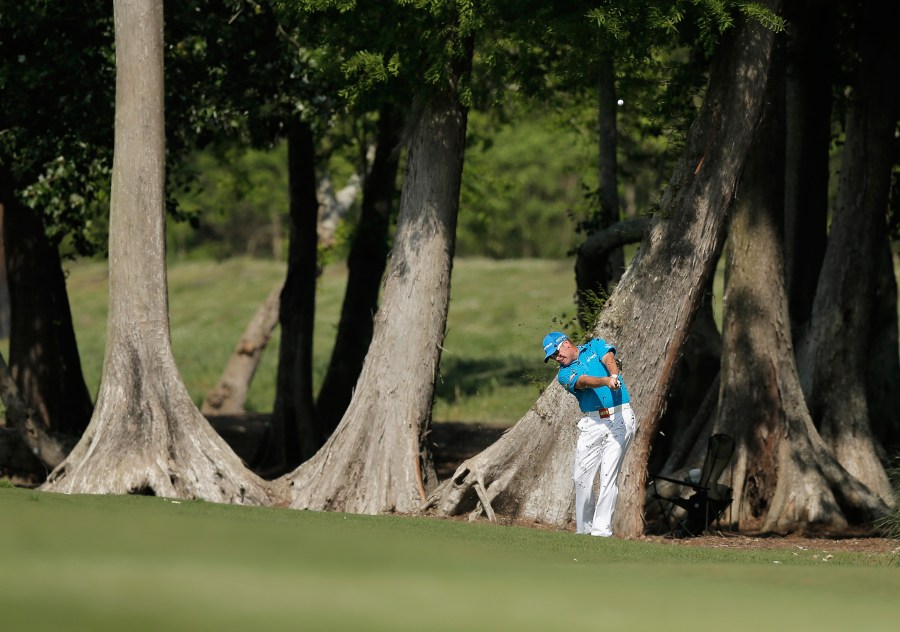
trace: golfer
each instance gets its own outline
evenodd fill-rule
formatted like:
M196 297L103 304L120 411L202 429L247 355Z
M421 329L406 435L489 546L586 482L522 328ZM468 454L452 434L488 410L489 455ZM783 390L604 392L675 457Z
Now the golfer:
M600 339L593 339L577 347L562 332L552 332L543 338L543 351L546 362L552 358L560 364L557 378L564 388L576 397L583 415L578 424L579 433L576 446L574 466L576 533L609 538L612 534L611 522L618 492L616 481L625 452L635 432L635 417L630 405L629 394L618 370L614 346ZM592 490L599 471L599 492L596 499Z

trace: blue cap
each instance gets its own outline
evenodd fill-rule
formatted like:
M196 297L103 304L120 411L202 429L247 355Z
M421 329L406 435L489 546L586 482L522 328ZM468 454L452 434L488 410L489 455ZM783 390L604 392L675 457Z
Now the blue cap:
M557 351L559 347L563 342L568 340L567 336L561 332L551 332L544 337L542 345L544 354L545 354L544 362L547 362Z

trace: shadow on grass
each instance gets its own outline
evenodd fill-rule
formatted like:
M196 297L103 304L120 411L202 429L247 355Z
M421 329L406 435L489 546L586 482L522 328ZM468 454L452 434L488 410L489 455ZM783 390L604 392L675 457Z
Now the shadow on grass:
M436 398L452 403L464 397L487 393L508 387L534 384L543 388L555 374L551 370L542 371L543 367L536 369L533 364L528 364L518 358L505 359L501 356L496 358L472 359L463 359L444 356L441 362L440 374L436 384Z

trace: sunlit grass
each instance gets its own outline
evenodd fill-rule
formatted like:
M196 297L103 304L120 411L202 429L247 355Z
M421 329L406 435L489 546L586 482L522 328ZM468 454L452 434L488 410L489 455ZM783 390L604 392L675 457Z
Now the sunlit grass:
M435 421L458 421L508 425L521 418L553 376L553 367L541 363L538 342L547 331L574 317L574 274L572 261L459 259L454 263L448 324L434 410ZM223 261L190 261L168 266L172 345L179 369L193 399L199 404L217 381L246 324L284 274L284 265L273 261L237 258ZM84 373L91 393L96 393L102 367L107 307L107 270L105 262L79 262L68 266L68 284ZM339 263L326 266L318 283L314 351L314 376L316 389L323 378L331 355L346 280L346 267ZM277 327L250 389L246 409L256 412L270 412L274 399L279 333ZM713 284L713 315L720 326L724 271L720 261Z
M169 501L145 497L66 496L19 489L0 489L0 572L4 630L177 630L360 629L391 630L524 629L695 630L702 618L739 631L768 627L800 630L893 629L900 611L900 574L882 557L837 552L826 562L812 551L714 549L580 536L566 532L399 516L366 516Z
M539 341L556 319L573 316L574 281L571 262L528 260L504 261L466 259L455 261L449 317L435 407L435 420L473 421L506 425L520 419L552 376L552 370L541 362ZM173 264L168 269L171 338L176 362L193 400L199 404L216 382L249 320L283 276L284 265L270 261L238 258L224 261L195 261ZM107 279L105 262L81 262L68 266L68 286L85 378L92 393L96 393L102 368L107 306ZM346 269L342 263L326 267L318 283L314 351L316 389L324 376L334 342L346 280ZM274 399L279 333L277 328L249 390L247 410L259 412L271 411Z
M241 258L221 262L209 261L184 263L169 266L168 273L170 329L173 350L179 370L194 401L199 404L218 380L230 355L251 317L283 276L283 266L272 262ZM85 379L92 394L96 394L102 368L108 298L106 262L79 262L68 267L68 290ZM247 401L248 410L267 411L272 407L277 356L278 329L263 358Z

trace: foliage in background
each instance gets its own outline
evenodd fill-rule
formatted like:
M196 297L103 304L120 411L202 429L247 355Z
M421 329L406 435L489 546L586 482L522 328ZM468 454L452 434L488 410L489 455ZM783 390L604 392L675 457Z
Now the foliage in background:
M457 255L496 258L564 258L580 241L575 228L588 217L591 197L596 189L596 143L590 118L594 107L588 102L571 101L552 107L528 102L514 93L508 93L503 112L475 110L470 112L457 237ZM181 256L193 249L218 257L244 253L266 256L261 235L271 236L275 209L286 211L287 173L282 161L285 148L279 146L267 151L232 147L219 154L211 150L196 154L189 164L196 177L189 189L177 195L180 207L193 217L192 223L171 224L170 246ZM623 188L630 185L635 193L635 211L647 212L655 202L677 141L672 140L675 129L653 121L643 114L632 114L629 101L623 107L622 134L629 134L622 144ZM320 152L337 188L360 162L359 147L365 147L366 130L356 132L345 125L344 135L327 134Z
M583 197L582 177L593 160L593 144L590 138L567 126L562 116L518 106L510 99L510 108L517 108L524 115L514 123L498 121L493 114L473 111L470 116L457 238L457 253L462 256L485 256L498 259L523 257L562 258L575 243L574 220L569 211L579 205Z
M220 152L208 151L195 153L187 164L196 177L177 196L179 207L192 219L188 222L179 222L173 219L168 221L167 236L170 255L180 258L209 258L220 259L241 255L273 257L274 241L282 238L278 227L287 220L288 199L287 182L287 155L285 143L280 143L271 150L266 151L231 145Z
M458 232L458 253L464 256L511 257L563 257L580 241L574 230L587 229L597 204L596 93L591 68L595 56L614 48L618 57L627 61L620 72L621 90L627 101L621 111L620 164L631 212L645 211L654 204L678 140L698 101L704 60L699 53L692 56L676 37L680 28L694 34L722 28L726 11L716 4L716 17L659 2L644 2L637 12L624 11L618 2L589 13L587 5L561 7L526 1L465 4L439 2L427 7L401 2L367 6L339 0L306 0L302 2L274 2L277 18L297 32L298 42L315 41L321 48L313 60L326 57L343 72L340 90L348 105L338 108L319 145L328 146L335 136L339 151L364 155L371 133L366 133L364 113L385 99L410 98L422 76L437 82L441 68L421 66L424 60L452 56L453 51L422 53L422 34L403 44L374 27L380 23L416 24L429 11L459 11L464 14L461 29L478 33L472 84L464 90L472 106ZM228 201L216 199L212 205L195 204L194 210L219 214ZM226 228L215 220L206 220L206 227L218 224L222 232L237 234L238 228ZM426 46L441 46L441 40L427 39ZM269 213L259 208L255 213L263 218ZM353 164L366 165L357 155ZM240 212L236 224L247 218ZM584 45L592 50L585 58ZM234 207L245 206L237 198Z
M288 192L287 147L285 141L278 141L270 148L257 148L241 143L218 143L204 150L193 153L184 164L184 172L192 174L174 195L180 214L168 220L167 235L169 256L179 259L222 259L234 256L250 256L279 259L286 250L288 230ZM322 162L319 169L320 177L327 177L335 190L343 187L360 168L364 168L365 156L359 157L357 150L365 146L366 122L360 122L355 127L335 125L321 140L318 154ZM357 216L352 211L347 217L346 225L340 228L335 250L343 259L343 248Z
M94 221L106 211L112 151L113 94L115 84L111 1L93 0L77 3L36 0L32 2L6 2L0 12L0 165L0 195L17 195L27 205L45 214L48 231L56 244L67 236L76 250L85 253L96 250L105 238L102 221Z

